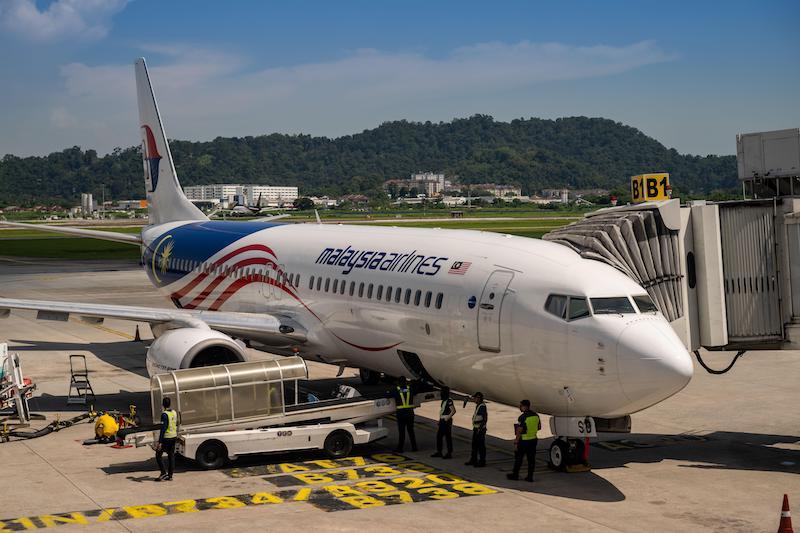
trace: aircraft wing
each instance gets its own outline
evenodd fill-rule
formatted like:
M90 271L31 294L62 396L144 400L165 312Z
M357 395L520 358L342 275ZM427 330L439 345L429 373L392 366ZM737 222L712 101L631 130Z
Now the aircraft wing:
M56 226L14 222L0 221L0 224L8 226L32 230L49 232L65 234L79 237L83 237L127 243L127 244L140 245L142 242L141 236L137 234L128 234L111 231L104 231L94 230L64 226Z
M260 341L272 344L305 342L307 332L299 323L288 317L261 313L257 314L230 312L175 309L99 304L0 298L0 318L8 317L12 309L31 310L37 311L37 319L46 320L67 321L70 315L76 315L89 321L100 322L106 318L146 322L154 325L167 324L184 327L210 328L235 337Z

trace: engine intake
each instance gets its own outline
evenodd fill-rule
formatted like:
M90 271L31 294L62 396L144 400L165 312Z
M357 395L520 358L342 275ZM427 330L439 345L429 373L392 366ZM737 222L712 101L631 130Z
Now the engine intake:
M166 331L157 337L147 351L146 361L147 371L150 376L160 373L168 372L176 369L191 368L246 361L245 348L227 335L216 330L196 328L178 328Z

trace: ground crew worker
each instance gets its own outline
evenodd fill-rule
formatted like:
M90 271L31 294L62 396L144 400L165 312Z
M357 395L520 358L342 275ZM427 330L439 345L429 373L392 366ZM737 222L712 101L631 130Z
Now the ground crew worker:
M519 407L522 413L518 419L518 423L515 426L515 451L514 464L512 473L507 474L507 478L513 480L518 480L523 458L526 457L528 465L528 473L525 480L529 482L533 482L534 467L536 450L538 442L538 436L537 432L541 429L541 423L539 415L535 412L531 410L530 401L526 399L520 402Z
M170 397L165 397L162 401L163 411L161 417L161 428L158 442L156 448L156 460L162 475L155 481L172 481L175 462L175 446L177 438L177 412L170 408L171 402ZM167 463L166 468L163 462L162 457L164 453L167 453Z
M484 398L482 392L477 392L473 395L473 399L476 405L472 420L473 426L471 453L470 460L464 464L476 467L486 467L486 452L485 439L487 430L488 414L487 407L484 402Z
M453 417L456 412L454 403L450 397L450 388L445 386L441 390L441 401L436 442L437 451L430 457L441 457L449 460L452 456L452 433ZM447 446L447 453L442 456L443 440L446 440Z
M393 394L396 404L396 415L398 426L398 443L397 447L394 451L401 454L404 450L405 434L407 430L411 445L412 451L417 451L417 447L414 429L414 418L413 389L405 377L400 377L398 384Z

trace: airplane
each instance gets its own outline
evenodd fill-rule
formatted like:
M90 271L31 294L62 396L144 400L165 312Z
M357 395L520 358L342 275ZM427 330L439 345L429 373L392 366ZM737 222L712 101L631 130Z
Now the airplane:
M211 221L182 193L144 59L135 62L144 177L149 209L149 224L137 235L36 224L36 229L128 243L142 248L141 263L151 283L174 304L174 309L0 298L0 317L12 309L43 310L56 314L148 322L155 337L145 356L150 375L177 369L247 360L244 344L280 355L298 355L308 360L360 368L362 379L373 382L379 374L423 379L461 391L480 391L489 399L513 406L526 397L538 411L568 421L581 417L622 418L665 400L685 387L693 375L693 364L688 352L644 288L612 266L582 257L564 245L536 239L471 230L220 221ZM571 431L564 432L570 442L579 441ZM27 224L2 222L19 228Z
M249 215L260 214L266 212L274 211L276 208L264 207L261 206L261 199L263 195L259 194L258 199L255 206L250 206L243 204L238 204L234 205L230 212L233 215Z

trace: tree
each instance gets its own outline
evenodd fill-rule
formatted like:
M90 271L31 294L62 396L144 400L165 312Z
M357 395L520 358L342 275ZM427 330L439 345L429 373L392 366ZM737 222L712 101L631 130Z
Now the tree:
M315 206L314 201L307 197L299 197L294 200L293 204L296 210L309 210L314 209Z

